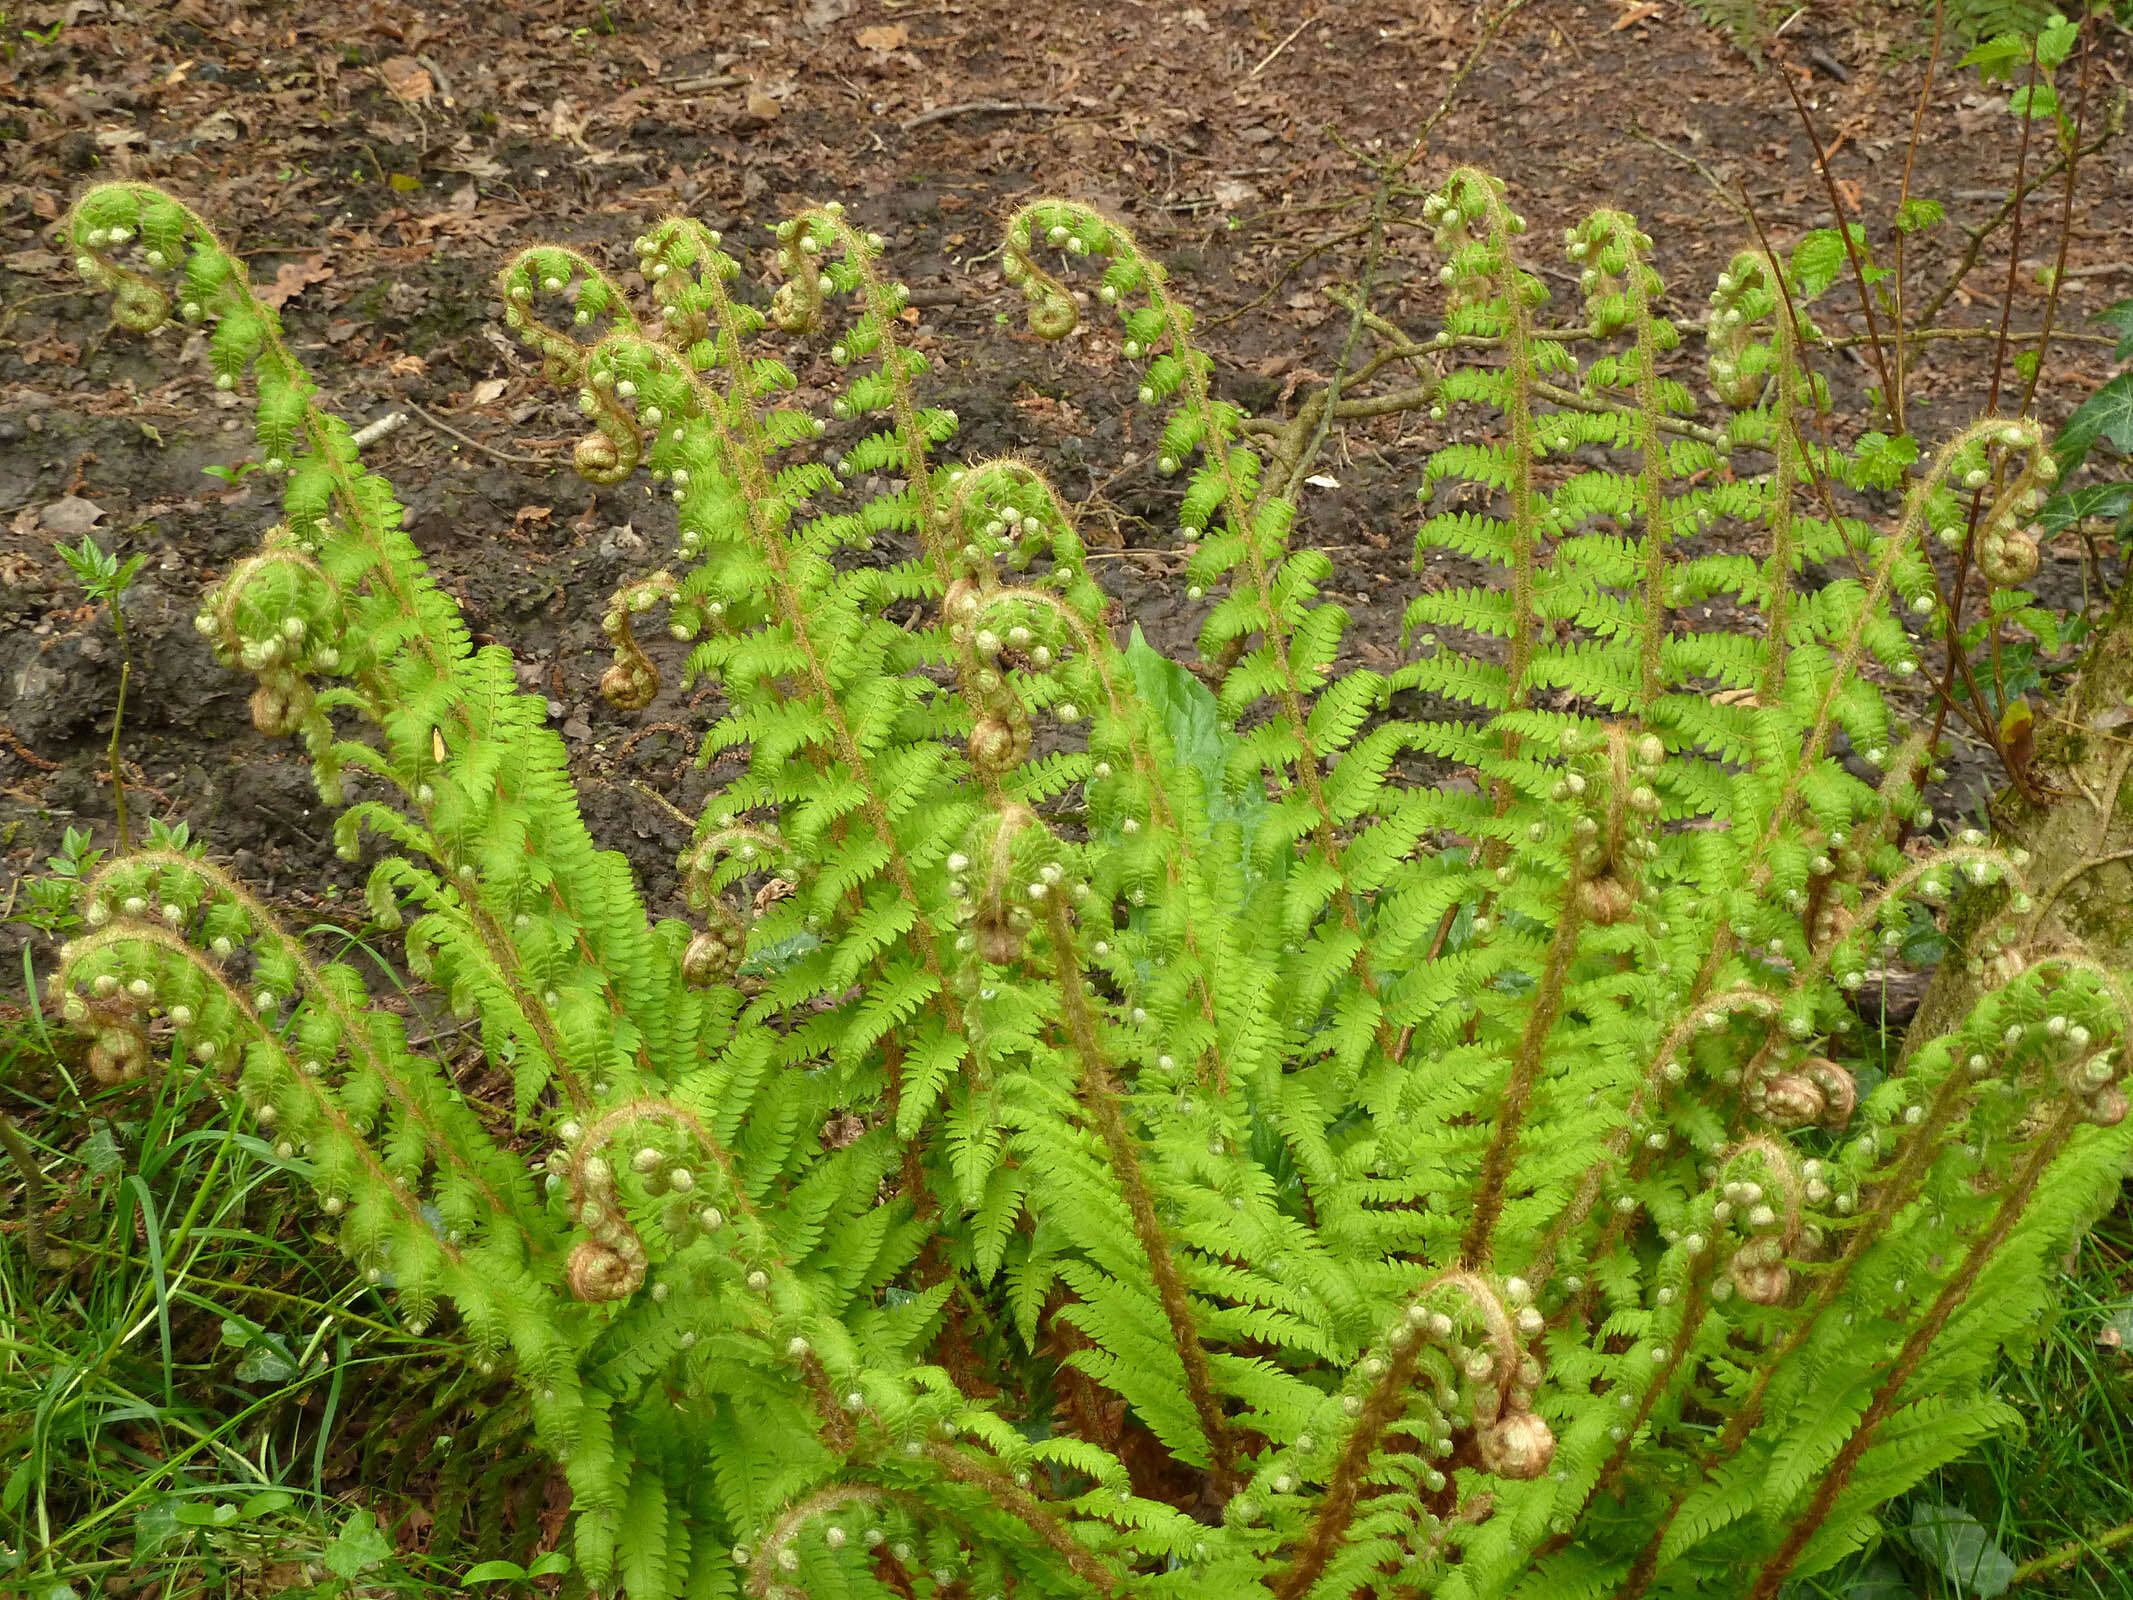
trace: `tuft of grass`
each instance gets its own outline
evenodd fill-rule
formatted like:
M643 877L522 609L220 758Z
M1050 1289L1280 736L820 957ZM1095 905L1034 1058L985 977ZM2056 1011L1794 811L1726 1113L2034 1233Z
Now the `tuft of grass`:
M177 1074L127 1090L101 1091L68 1058L73 1047L39 1012L35 971L25 957L23 1004L0 1009L0 1109L37 1174L0 1152L0 1594L75 1600L94 1594L208 1600L272 1593L422 1595L461 1588L460 1571L481 1555L531 1557L543 1526L547 1474L509 1392L470 1381L438 1340L408 1336L387 1301L313 1225L292 1183L303 1163L231 1123L212 1082ZM32 1205L41 1210L41 1248L33 1248Z

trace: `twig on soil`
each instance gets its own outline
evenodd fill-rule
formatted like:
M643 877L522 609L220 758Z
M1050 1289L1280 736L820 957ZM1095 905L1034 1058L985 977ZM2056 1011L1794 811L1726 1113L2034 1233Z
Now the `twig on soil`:
M1068 108L1056 104L1028 101L970 101L937 108L901 120L899 126L902 131L910 131L918 127L968 114L1017 113L1064 114Z
M489 445L449 425L413 401L407 401L408 408L435 430L480 451L501 462L524 465L552 467L556 464L547 458L508 453Z
M731 74L707 74L683 77L658 85L662 89L672 92L685 94L738 86L751 80L742 76Z
M1633 123L1627 131L1631 139L1648 145L1689 166L1704 178L1727 207L1743 220L1747 220L1747 213L1733 197L1724 184L1703 162L1687 152L1680 150L1645 132Z
M392 411L357 430L351 436L351 443L359 450L373 444L403 427L408 420L405 412Z
M1248 80L1255 80L1297 37L1317 20L1317 13L1315 12L1303 21L1254 67L1247 76Z
M2066 157L2062 154L2014 192L2007 193L1996 214L1974 229L1966 230L1967 242L1965 251L1957 266L1916 320L1929 326L1977 263L1986 239L2007 222L2028 195L2064 171ZM2084 158L2103 149L2113 136L2113 130L2107 125L2094 140L2076 150L2076 158Z

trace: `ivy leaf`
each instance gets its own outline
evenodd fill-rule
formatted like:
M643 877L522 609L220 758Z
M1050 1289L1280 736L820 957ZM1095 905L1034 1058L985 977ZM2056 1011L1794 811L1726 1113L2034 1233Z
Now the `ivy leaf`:
M2133 357L2133 297L2115 303L2096 314L2091 320L2101 323L2119 335L2113 359L2122 361Z
M2062 474L2084 460L2099 438L2121 453L2133 454L2133 372L2126 372L2106 383L2069 417L2054 446Z
M360 1573L384 1560L391 1552L391 1546L378 1526L374 1516L368 1509L359 1509L351 1514L322 1552L323 1563L334 1573L343 1579L354 1580Z
M82 1158L85 1166L92 1177L104 1177L122 1169L125 1163L123 1153L110 1126L100 1124L82 1149Z
M2133 485L2112 482L2087 485L2054 495L2037 513L2038 523L2047 535L2056 534L2066 528L2094 518L2120 522L2133 516Z
M1963 1507L1931 1503L1912 1505L1910 1525L1902 1531L1908 1542L1962 1593L1990 1600L2008 1590L2017 1566L1978 1519Z

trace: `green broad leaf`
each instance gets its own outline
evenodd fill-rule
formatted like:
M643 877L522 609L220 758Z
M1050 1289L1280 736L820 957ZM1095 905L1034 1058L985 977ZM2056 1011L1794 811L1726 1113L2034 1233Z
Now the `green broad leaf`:
M240 1519L239 1507L226 1501L194 1500L183 1501L175 1510L176 1520L183 1525L201 1527L228 1527Z
M2038 83L2017 88L2010 95L2010 111L2015 117L2032 119L2056 115L2059 107L2055 89L2050 84Z
M464 1574L462 1582L468 1584L501 1581L522 1581L529 1577L528 1571L515 1562L498 1559L479 1563Z
M360 1573L386 1559L391 1553L391 1546L369 1510L360 1508L349 1516L322 1553L322 1560L329 1570L343 1579L354 1580Z
M275 1489L268 1489L255 1494L243 1502L239 1510L240 1520L253 1520L287 1508L294 1503L294 1496L286 1491Z
M2112 482L2087 485L2053 495L2038 512L2037 521L2047 534L2055 534L2066 528L2094 519L2121 522L2133 514L2133 485Z
M2133 297L2115 303L2094 315L2091 320L2102 324L2119 336L2113 359L2122 361L2133 358Z
M1185 668L1149 646L1137 625L1124 655L1140 696L1156 710L1181 762L1194 768L1199 775L1209 824L1233 821L1247 824L1247 837L1269 806L1263 795L1247 792L1233 798L1224 788L1228 756L1239 740L1221 725L1215 695Z
M1849 272L1849 264L1843 236L1833 229L1816 229L1804 236L1794 248L1791 265L1801 299L1811 301L1825 292L1841 277ZM1861 262L1863 274L1870 284L1887 275L1886 271L1872 265L1864 230L1858 224L1848 224L1852 247Z
M2081 462L2100 439L2122 454L2133 453L2133 372L2125 372L2104 385L2069 417L2054 446L2062 474Z
M565 1573L570 1570L571 1562L568 1554L559 1550L551 1550L536 1557L526 1572L529 1578L536 1578Z
M1907 235L1925 232L1939 225L1945 219L1945 209L1941 203L1933 199L1915 198L1902 202L1896 217L1896 227Z
M19 1509L27 1498L28 1490L34 1474L34 1461L26 1457L9 1473L4 1485L0 1487L0 1509L11 1513Z
M2037 59L2040 70L2050 72L2062 64L2070 55L2079 37L2079 26L2062 14L2054 13L2037 36Z
M124 1158L112 1129L107 1125L99 1125L82 1148L83 1163L92 1177L104 1177L124 1168Z
M2017 34L2008 33L1999 35L1978 45L1963 57L1959 65L1965 67L1977 66L1983 80L1989 82L2010 78L2018 67L2027 66L2031 51L2030 41Z
M1802 1583L1787 1586L1784 1592L1785 1600L1803 1600L1806 1595L1841 1593L1843 1600L1916 1600L1916 1591L1898 1563L1885 1554L1879 1554L1858 1568L1840 1591Z
M138 1560L182 1534L184 1525L177 1514L181 1502L175 1496L163 1495L148 1501L136 1514L133 1521L134 1555Z
M2017 1566L1978 1519L1963 1507L1932 1503L1913 1504L1910 1523L1902 1531L1908 1543L1962 1593L1990 1600L2009 1589Z

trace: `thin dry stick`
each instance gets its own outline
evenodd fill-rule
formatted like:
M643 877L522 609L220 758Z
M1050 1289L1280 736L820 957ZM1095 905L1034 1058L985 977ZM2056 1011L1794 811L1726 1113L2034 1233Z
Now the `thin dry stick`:
M1986 240L2010 219L2029 194L2060 174L2068 160L2061 156L2041 170L2033 179L2009 193L1994 216L1974 229L1967 230L1967 246L1957 266L1918 318L1921 324L1930 326L1976 264ZM2094 140L2072 152L2077 157L2085 157L2101 151L2114 135L2107 126Z
M1388 207L1394 184L1422 154L1436 125L1446 115L1464 82L1511 16L1523 8L1529 0L1511 0L1492 17L1446 88L1435 110L1425 119L1408 146L1396 161L1380 168L1369 227L1370 242L1343 346L1325 395L1317 425L1303 449L1298 452L1284 487L1283 497L1292 500L1329 434L1340 402L1340 392L1358 345L1383 246Z
M2042 375L2066 278L2066 256L2070 245L2080 143L2088 106L2091 83L2090 66L2093 54L2087 32L2088 17L2084 14L2076 28L2081 61L2074 128L2064 175L2061 222L2050 287L2046 302L2043 329L2017 413L2028 413Z
M1837 188L1829 158L1803 98L1789 74L1781 70L1779 75L1786 87L1815 151L1817 168L1823 178L1829 195L1838 235L1844 246L1868 329L1868 336L1882 383L1882 398L1884 411L1890 406L1894 387L1886 352L1883 347L1873 301L1865 279L1850 221Z
M1315 12L1302 22L1276 45L1247 75L1248 80L1256 80L1265 69L1286 50L1289 45L1318 18Z
M929 124L971 114L1006 113L1064 114L1068 108L1049 103L1025 101L970 101L937 108L902 120L898 126L905 132Z
M502 451L451 426L412 400L404 401L409 409L435 430L504 463L548 467L553 467L558 464L546 458L514 454Z
M1934 84L1943 40L1945 0L1936 0L1931 52L1914 111L1913 127L1907 145L1898 206L1899 223L1894 241L1895 387L1888 401L1894 429L1898 434L1906 431L1906 335L1905 322L1906 258L1905 245L1908 233L1901 223L1908 205L1916 154L1921 141L1923 120Z

